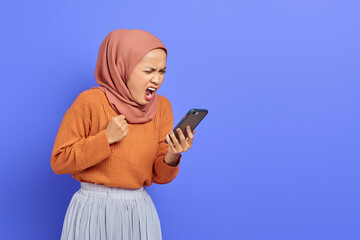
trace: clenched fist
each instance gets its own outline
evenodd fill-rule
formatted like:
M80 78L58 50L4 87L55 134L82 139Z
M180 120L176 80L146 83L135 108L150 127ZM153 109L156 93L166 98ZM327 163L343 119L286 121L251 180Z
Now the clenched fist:
M128 126L128 124L123 115L118 115L118 116L111 118L105 130L108 140L109 144L113 144L113 143L121 141L122 139L126 137L129 131Z

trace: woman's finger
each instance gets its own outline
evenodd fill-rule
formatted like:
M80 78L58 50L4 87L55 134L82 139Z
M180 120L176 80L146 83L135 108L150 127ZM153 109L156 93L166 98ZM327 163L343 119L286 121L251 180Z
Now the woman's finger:
M172 142L176 149L176 150L181 152L182 149L180 144L177 139L173 131L171 129L170 135Z
M179 136L181 147L182 145L182 149L184 152L187 151L188 147L188 144L182 131L179 127L177 130L176 130Z
M166 136L166 140L172 151L175 152L176 150L174 146L174 144L171 139L169 134L167 135Z
M190 126L187 126L186 130L188 135L187 141L189 146L189 148L191 148L193 141L195 130L192 132Z

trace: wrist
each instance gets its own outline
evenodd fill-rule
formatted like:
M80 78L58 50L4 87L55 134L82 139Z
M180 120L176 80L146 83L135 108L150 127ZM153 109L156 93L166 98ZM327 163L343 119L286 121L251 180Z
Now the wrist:
M166 164L173 167L177 165L179 161L179 159L181 155L180 153L172 153L168 152L165 156L164 161Z

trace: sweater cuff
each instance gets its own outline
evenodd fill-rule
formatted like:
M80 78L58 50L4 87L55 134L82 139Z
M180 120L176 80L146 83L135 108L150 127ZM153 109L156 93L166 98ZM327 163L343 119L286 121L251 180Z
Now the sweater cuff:
M172 181L177 175L179 171L179 165L181 157L181 154L178 161L178 162L176 166L171 166L166 163L163 158L158 158L155 163L154 169L155 171L153 176L153 180L155 183L162 184L168 183Z
M112 153L111 147L110 147L106 133L105 129L101 131L97 134L97 137L99 137L99 141L98 144L99 144L98 149L101 150L99 154L100 156L101 154L102 158L108 158Z
M106 159L111 156L112 152L106 135L105 130L100 131L100 132L93 136L88 137L88 145L86 149L87 151L85 155L88 163L86 164L91 166L96 164ZM88 162L93 160L93 163Z
M175 166L171 166L166 163L164 159L162 160L158 166L158 171L162 173L163 173L164 176L175 177L177 174L179 170L179 166L181 159L182 155L180 154L177 164Z

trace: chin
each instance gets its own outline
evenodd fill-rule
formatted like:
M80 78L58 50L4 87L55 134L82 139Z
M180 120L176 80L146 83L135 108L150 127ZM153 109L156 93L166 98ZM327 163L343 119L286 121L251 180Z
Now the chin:
M142 101L136 100L135 101L140 105L146 105L150 102L146 100L140 100Z

